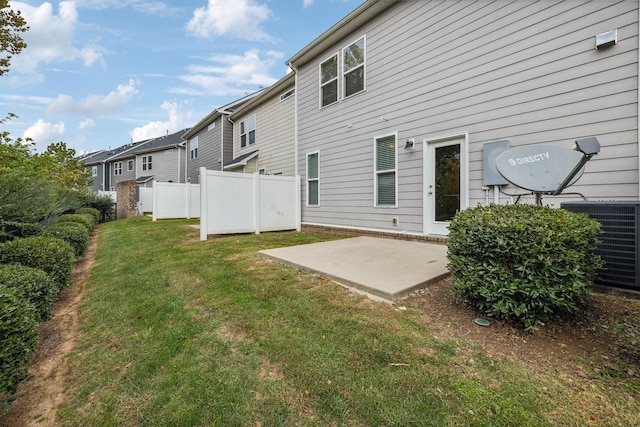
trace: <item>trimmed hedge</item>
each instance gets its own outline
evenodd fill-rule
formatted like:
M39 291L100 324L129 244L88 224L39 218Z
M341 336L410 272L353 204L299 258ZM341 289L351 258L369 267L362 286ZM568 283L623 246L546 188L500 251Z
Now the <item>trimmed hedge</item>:
M97 209L90 207L85 207L83 208L79 208L74 212L77 214L87 214L92 216L94 220L94 224L97 224L100 220L100 211Z
M0 244L0 264L18 263L30 267L39 268L50 274L57 283L61 289L70 283L73 268L75 259L74 252L71 246L65 241L55 237L37 236L18 239Z
M88 232L92 231L96 224L93 215L89 214L66 214L53 218L50 224L51 225L68 222L80 223L86 227Z
M61 222L56 224L51 225L44 230L41 235L46 236L59 238L70 244L74 251L76 257L82 256L85 253L89 243L89 233L84 225L76 222Z
M38 341L38 331L39 325L35 309L17 290L6 287L0 285L0 338L0 387L0 400L10 401L10 396L15 393L19 383L28 376L28 364Z
M459 212L451 222L448 245L449 268L454 278L453 292L465 299L484 315L516 323L528 331L536 330L539 325L550 320L573 316L586 303L596 272L602 265L601 259L594 254L601 225L584 214L575 214L562 209L532 205L493 205L488 207L478 207Z
M58 297L59 292L59 288L57 284L49 274L42 270L17 264L0 265L0 287L4 287L15 289L36 308L37 320L41 322L51 318L54 310L54 304Z

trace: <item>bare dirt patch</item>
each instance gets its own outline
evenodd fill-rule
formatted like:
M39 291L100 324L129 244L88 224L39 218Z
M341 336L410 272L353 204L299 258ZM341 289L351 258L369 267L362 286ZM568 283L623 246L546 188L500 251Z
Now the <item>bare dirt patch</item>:
M71 285L63 290L55 306L55 314L51 319L40 326L39 344L29 368L30 378L18 386L15 401L11 409L0 416L0 427L32 426L39 427L58 426L55 420L57 410L64 401L64 381L71 365L67 356L78 341L79 331L78 309L83 297L87 277L95 262L95 253L97 246L97 235L94 231L86 254L77 260L73 272Z

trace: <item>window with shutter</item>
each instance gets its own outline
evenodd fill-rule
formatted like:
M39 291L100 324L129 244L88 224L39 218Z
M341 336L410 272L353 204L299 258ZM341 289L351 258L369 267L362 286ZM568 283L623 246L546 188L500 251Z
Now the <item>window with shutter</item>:
M397 170L397 151L396 134L392 135L376 138L375 143L375 192L375 206L397 206L397 182L396 178Z

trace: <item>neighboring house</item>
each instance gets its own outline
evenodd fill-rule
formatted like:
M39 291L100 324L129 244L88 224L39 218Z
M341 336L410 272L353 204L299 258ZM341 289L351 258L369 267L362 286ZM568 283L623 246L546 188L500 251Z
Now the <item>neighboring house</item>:
M95 152L89 153L79 157L79 161L83 163L85 167L90 173L90 177L91 183L89 187L91 191L104 191L105 187L105 171L104 160L109 156L105 150L100 150Z
M638 145L638 2L581 1L561 2L518 1L506 2L408 1L368 0L286 62L296 73L296 109L297 171L302 177L302 223L416 235L446 235L449 221L456 211L480 204L513 202L513 197L503 194L524 192L510 185L486 187L482 172L491 165L483 163L483 147L490 142L508 140L511 147L536 144L548 144L571 148L575 139L596 135L603 149L587 165L583 177L567 191L582 193L592 200L637 200L640 195ZM617 29L616 44L596 49L596 36ZM557 205L576 196L545 197L543 203Z
M133 167L135 174L135 178L138 184L145 187L151 187L153 181L162 182L184 182L185 170L185 158L186 154L185 143L182 139L182 135L188 130L185 129L174 133L164 136L151 139L133 149L128 152L128 156L133 156ZM130 167L131 158L126 159L127 169Z
M229 118L235 125L233 129L233 159L223 165L225 171L294 176L295 167L295 77L294 73L290 73L277 82L261 92L238 108Z
M257 92L216 109L183 134L182 139L186 141L185 172L185 182L198 183L200 167L205 167L210 170L223 171L223 165L233 159L233 124L228 117L240 106L258 94Z
M109 171L109 190L116 191L117 183L120 182L136 180L138 177L136 170L136 156L133 152L134 149L139 148L151 140L145 140L143 141L133 142L124 146L120 147L112 152L110 157L108 157L106 167Z

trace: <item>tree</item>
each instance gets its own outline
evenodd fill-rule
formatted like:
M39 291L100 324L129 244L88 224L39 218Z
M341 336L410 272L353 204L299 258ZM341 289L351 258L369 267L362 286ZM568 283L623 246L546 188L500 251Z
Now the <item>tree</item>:
M0 0L0 52L7 56L0 58L0 76L6 74L10 68L10 63L12 56L20 53L27 45L22 38L21 34L28 31L29 27L19 11L12 10L9 6L9 0Z

